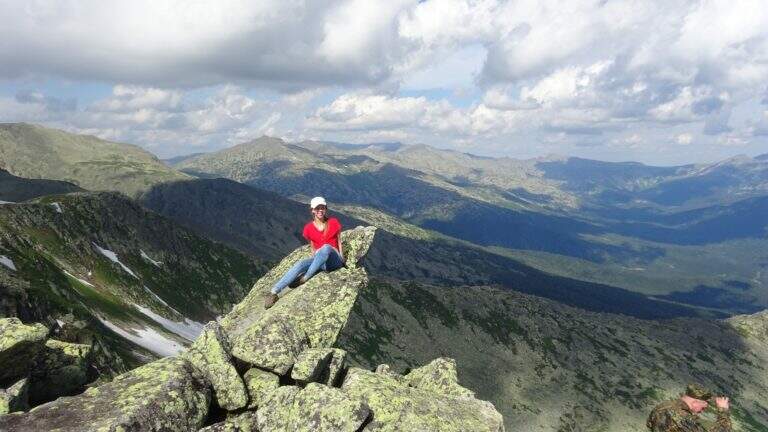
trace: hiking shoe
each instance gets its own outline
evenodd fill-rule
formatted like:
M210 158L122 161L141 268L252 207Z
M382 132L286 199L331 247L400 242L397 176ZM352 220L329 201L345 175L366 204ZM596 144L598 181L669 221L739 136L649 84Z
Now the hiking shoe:
M265 296L265 302L264 306L266 310L270 308L279 300L279 296L276 294L270 293Z
M304 278L304 274L302 274L289 284L290 289L291 288L296 288L306 282L306 281Z

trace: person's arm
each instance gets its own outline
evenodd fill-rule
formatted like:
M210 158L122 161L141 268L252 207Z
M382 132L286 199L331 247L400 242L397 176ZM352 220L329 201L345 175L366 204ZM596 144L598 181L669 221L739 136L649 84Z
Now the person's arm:
M339 235L338 241L339 249L339 253L343 262L345 262L345 259L343 251L343 244Z

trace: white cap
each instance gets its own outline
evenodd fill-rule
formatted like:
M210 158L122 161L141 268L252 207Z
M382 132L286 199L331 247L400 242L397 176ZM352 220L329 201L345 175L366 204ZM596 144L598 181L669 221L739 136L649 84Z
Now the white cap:
M310 207L313 209L320 205L325 205L327 206L326 202L324 198L319 196L311 199L310 203Z

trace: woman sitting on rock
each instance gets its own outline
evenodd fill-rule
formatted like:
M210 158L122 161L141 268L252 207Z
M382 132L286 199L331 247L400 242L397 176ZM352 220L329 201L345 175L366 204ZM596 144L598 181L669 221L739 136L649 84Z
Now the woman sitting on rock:
M280 292L288 286L295 287L302 284L311 278L320 270L331 271L341 268L345 265L342 247L339 237L342 228L340 223L335 217L327 218L327 205L324 197L316 197L311 200L310 204L313 220L307 223L303 230L303 237L309 241L312 249L312 257L301 260L294 264L272 288L270 293L265 297L265 309L271 308L278 300Z

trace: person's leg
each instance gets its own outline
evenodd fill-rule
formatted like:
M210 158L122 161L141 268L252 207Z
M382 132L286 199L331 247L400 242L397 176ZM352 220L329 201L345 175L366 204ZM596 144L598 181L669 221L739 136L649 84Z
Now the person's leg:
M330 272L338 269L344 266L345 264L341 256L336 249L332 248L329 254L328 258L325 263L324 270Z
M295 263L274 285L270 291L274 294L278 294L303 273L305 273L313 262L313 258L306 258Z
M316 251L311 264L305 273L303 277L305 281L310 279L313 276L320 270L325 268L326 261L328 260L330 255L335 252L334 248L327 244L316 250Z

